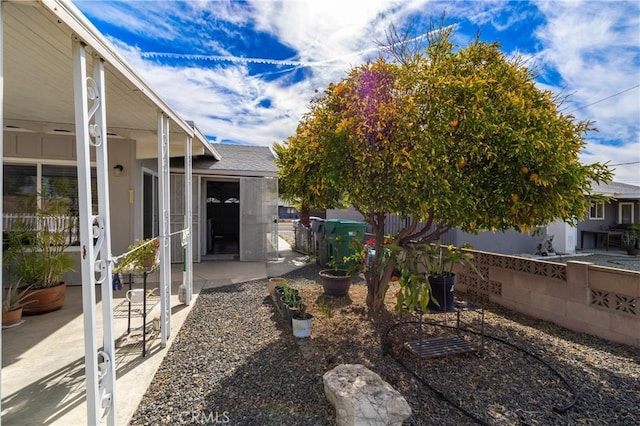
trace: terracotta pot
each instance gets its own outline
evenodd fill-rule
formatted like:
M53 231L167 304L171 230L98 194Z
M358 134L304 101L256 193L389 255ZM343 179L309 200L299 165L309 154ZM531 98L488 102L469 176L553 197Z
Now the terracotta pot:
M147 271L151 270L154 264L154 259L152 258L146 258L148 259L144 259L142 263L143 268Z
M346 270L341 270L327 269L319 272L320 280L323 286L324 294L335 296L344 296L348 294L352 277L348 275Z
M270 278L268 282L268 293L273 297L274 297L275 291L275 287L281 284L286 281L284 278L278 277L273 277L275 278Z
M55 311L61 309L64 304L66 293L66 284L64 283L59 284L59 285L42 289L32 290L28 291L23 302L27 305L23 309L23 315L38 315Z
M6 312L2 312L2 326L5 327L14 325L19 323L22 319L23 307Z

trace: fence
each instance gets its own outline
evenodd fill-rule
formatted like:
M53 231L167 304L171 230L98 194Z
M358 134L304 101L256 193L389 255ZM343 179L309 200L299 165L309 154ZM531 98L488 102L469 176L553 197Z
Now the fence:
M42 228L45 227L50 233L65 232L68 245L73 245L79 241L79 218L76 216L47 216L39 217L33 214L15 213L3 213L3 231L14 229L20 223L25 224L32 229Z
M640 272L615 269L585 262L571 261L565 265L539 260L475 251L474 261L485 280L478 277L472 270L457 268L456 289L478 298L494 302L513 310L538 318L551 321L572 330L586 333L640 348Z
M305 254L311 255L315 254L315 236L311 229L304 227L298 223L294 228L294 244L293 249L298 252Z

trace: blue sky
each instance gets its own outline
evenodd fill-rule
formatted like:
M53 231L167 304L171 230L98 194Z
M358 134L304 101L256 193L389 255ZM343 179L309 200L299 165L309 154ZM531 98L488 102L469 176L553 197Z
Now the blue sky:
M581 157L583 162L608 161L615 166L615 180L640 185L640 1L465 1L385 0L187 1L101 1L73 0L75 4L159 93L186 119L193 120L203 133L216 142L264 145L269 146L292 135L314 92L345 76L349 69L377 56L379 43L386 40L385 32L393 25L400 30L411 27L416 36L426 31L430 21L445 15L445 24L456 26L456 40L463 45L479 31L483 40L500 42L506 55L521 55L529 59L536 72L538 87L571 96L561 105L564 112L573 113L577 119L594 121L598 131L587 135L588 144Z

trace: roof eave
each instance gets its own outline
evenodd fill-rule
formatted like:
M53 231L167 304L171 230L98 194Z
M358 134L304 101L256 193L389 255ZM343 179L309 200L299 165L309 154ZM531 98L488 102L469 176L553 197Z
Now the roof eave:
M128 65L127 61L115 50L111 44L83 14L71 2L64 0L40 0L42 5L46 8L62 22L67 25L78 38L89 45L93 50L127 79L177 125L183 132L199 141L209 151L210 142L200 131L196 132L193 127L168 105L165 101L146 81L141 75Z

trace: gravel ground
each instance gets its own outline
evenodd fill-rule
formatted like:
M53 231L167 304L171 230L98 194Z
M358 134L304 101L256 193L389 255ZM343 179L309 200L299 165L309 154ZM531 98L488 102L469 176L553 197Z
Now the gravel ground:
M395 290L391 287L387 299L388 312L369 316L364 301L367 289L362 283L351 285L350 296L342 298L322 297L322 288L316 281L318 267L310 265L285 276L300 292L314 318L311 338L296 339L266 293L267 280L255 281L203 291L177 336L132 419L134 425L183 424L221 424L246 425L335 425L335 413L323 395L322 375L340 363L361 363L379 374L406 398L414 412L407 425L516 424L539 425L640 425L640 350L564 329L547 322L532 319L493 305L485 306L485 334L527 350L540 360L493 338L487 338L483 355L470 354L421 361L404 349L402 342L416 338L421 329L414 323L388 329L400 319L391 309ZM434 336L453 331L445 327L426 325L422 329L423 335ZM425 320L446 320L449 327L454 324L452 314L428 315ZM465 312L462 319L477 326L480 315L476 312ZM545 364L559 371L575 391L571 391ZM463 333L472 343L480 343L478 335ZM403 316L401 321L415 321L419 317ZM453 406L447 400L459 405L462 410ZM410 373L398 361L414 372Z

